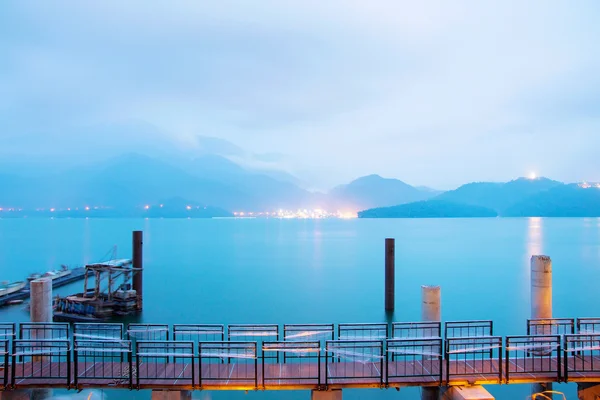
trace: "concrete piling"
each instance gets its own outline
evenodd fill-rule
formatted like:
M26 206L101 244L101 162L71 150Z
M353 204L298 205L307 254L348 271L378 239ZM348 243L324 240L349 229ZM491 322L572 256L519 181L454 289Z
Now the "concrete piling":
M441 290L440 286L422 286L422 303L421 307L422 321L427 322L434 322L441 321Z
M52 307L52 282L51 278L42 278L31 281L30 286L30 318L31 322L52 322L53 318Z
M133 243L132 247L133 251L132 259L134 271L132 285L132 289L136 291L137 295L137 306L138 310L143 310L143 231L133 231Z
M441 290L440 286L422 286L421 289L422 299L421 306L422 322L436 322L441 321ZM423 387L421 391L421 400L438 400L440 397L440 391L438 387ZM439 352L443 351L440 347ZM429 335L433 337L433 334Z
M332 390L324 390L326 391L312 390L311 393L311 400L342 400L342 390L340 389L334 389Z
M552 262L550 257L538 255L531 258L531 319L552 319Z
M531 319L552 319L552 262L550 257L542 255L533 255L531 259ZM532 384L532 394L540 393L546 391L552 390L552 383L542 383L540 384ZM551 334L551 325L547 325L542 332L537 331L537 334L543 334L547 335ZM546 395L551 398L551 394Z
M386 238L385 241L385 310L389 312L394 311L395 307L395 239L391 238Z
M52 295L52 278L40 278L30 282L30 322L49 323L53 322ZM28 396L33 400L38 400L47 399L52 397L52 389L33 389L29 392L24 392L23 395ZM37 330L32 330L32 339L46 339L45 335ZM44 361L44 356L34 356L33 361ZM46 332L44 329L41 332Z

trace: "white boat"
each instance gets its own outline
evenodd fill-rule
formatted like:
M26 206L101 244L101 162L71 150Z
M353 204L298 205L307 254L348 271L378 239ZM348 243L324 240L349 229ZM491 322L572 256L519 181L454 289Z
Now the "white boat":
M52 280L60 278L71 274L72 272L68 267L64 266L63 265L61 270L52 270L45 273L42 277L48 277L52 279Z
M24 288L26 286L26 282L22 281L18 281L20 282L8 283L7 283L0 285L0 297L6 296L17 292Z

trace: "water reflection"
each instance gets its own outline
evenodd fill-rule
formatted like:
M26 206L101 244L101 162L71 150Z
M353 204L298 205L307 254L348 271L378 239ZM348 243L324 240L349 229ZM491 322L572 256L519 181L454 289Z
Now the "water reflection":
M530 269L531 257L534 255L543 255L543 220L539 217L530 217L528 220L528 225L524 266L524 272L525 278L523 282L523 289L529 294L530 274Z
M538 217L530 217L528 220L527 252L527 262L529 263L530 259L532 255L541 255L543 251L542 242L543 244L543 222L542 218Z

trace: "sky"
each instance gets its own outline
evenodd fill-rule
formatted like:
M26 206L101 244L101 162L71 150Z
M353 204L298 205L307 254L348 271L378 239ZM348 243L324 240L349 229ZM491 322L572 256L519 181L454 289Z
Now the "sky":
M569 182L586 180L600 181L600 60L599 1L475 1L323 0L111 1L5 1L0 4L0 161L28 163L85 163L131 151L164 157L193 157L207 147L207 139L220 150L229 145L244 151L235 161L252 166L260 165L286 170L322 189L371 173L401 179L411 184L447 189L472 181L504 181L534 173Z

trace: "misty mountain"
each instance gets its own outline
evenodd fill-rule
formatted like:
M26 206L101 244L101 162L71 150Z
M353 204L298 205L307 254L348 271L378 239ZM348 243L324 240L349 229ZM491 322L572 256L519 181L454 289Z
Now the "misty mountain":
M434 197L438 193L427 190L421 190L396 179L387 179L377 175L370 175L356 179L348 184L339 186L330 191L329 196L330 202L339 208L362 209L377 207L391 206L424 200Z
M538 193L509 207L503 212L503 216L512 217L523 217L527 216L546 217L600 217L600 188L593 187L585 189L576 184L568 184L555 187L543 192Z
M443 193L435 197L436 200L441 200L459 204L478 206L492 209L496 211L500 214L509 207L534 195L562 185L563 183L545 178L530 179L524 178L520 178L506 183L494 183L486 182L470 183L462 186L457 189Z
M0 205L34 208L67 207L94 205L115 208L127 208L157 203L167 197L181 197L205 206L214 206L232 210L270 210L278 208L306 207L306 203L310 202L312 194L288 182L283 182L264 175L252 173L220 156L208 155L200 157L187 164L185 170L162 161L138 154L128 154L82 168L74 168L45 176L41 170L38 178L23 178L16 175L0 175L0 186L4 189L0 194Z
M472 218L495 217L498 215L496 211L485 207L461 204L440 200L430 200L426 201L422 201L390 207L375 208L359 212L358 214L359 218Z

